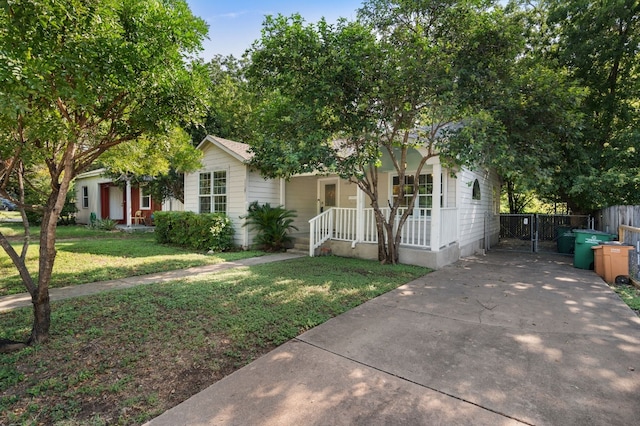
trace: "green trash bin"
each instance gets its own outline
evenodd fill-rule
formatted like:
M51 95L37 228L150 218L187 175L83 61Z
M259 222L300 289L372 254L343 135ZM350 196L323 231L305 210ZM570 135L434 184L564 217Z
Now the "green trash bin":
M558 236L557 243L557 249L558 253L565 254L574 254L575 242L576 238L574 233L570 231L566 231Z
M594 269L594 256L592 246L600 245L604 242L612 240L614 236L608 233L592 230L578 229L574 229L573 232L575 236L574 261L574 267L582 269Z

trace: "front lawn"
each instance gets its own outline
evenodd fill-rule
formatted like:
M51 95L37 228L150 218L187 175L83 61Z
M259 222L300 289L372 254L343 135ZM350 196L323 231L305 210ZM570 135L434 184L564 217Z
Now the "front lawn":
M427 273L429 269L402 265L390 266L371 261L330 257L296 259L250 267L244 267L167 283L141 287L52 303L52 341L44 346L29 348L13 354L0 354L0 424L55 424L130 425L141 424L156 416L284 342L309 329L376 296ZM0 328L5 338L23 339L31 328L31 308L22 309L0 314Z
M57 255L50 287L53 288L121 278L235 260L262 255L265 253L254 251L220 253L213 255L198 253L184 249L155 243L154 233L133 233L118 231L109 232L93 230L83 226L60 226L57 232ZM0 296L26 292L25 288L14 265L4 251L0 249ZM33 239L27 255L27 266L36 279L39 246L37 236L38 229L35 228ZM18 224L0 223L0 232L12 238L16 251L21 249L20 237L24 235Z

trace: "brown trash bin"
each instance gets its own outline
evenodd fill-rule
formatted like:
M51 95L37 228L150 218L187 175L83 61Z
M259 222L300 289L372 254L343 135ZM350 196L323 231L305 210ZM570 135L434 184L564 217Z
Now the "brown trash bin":
M599 276L604 279L605 272L604 264L603 245L597 245L590 248L593 250L594 258L594 272Z
M633 246L625 245L618 243L603 244L601 250L594 250L594 254L596 254L600 251L602 252L602 264L603 274L600 276L608 283L613 283L616 277L621 275L625 276L629 276L629 251L633 250Z

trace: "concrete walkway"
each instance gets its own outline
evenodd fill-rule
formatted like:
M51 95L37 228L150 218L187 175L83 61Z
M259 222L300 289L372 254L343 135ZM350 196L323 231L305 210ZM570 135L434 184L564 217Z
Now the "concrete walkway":
M148 423L152 426L202 425L625 425L640 424L640 320L595 273L573 268L568 257L491 252L488 256L462 261L421 278L366 303L307 332L220 381Z
M122 289L147 284L166 282L194 275L219 271L236 267L256 265L290 259L303 256L302 254L288 252L269 255L210 265L199 266L190 268L131 277L120 279L59 288L49 289L50 297L52 301L90 295L112 290ZM6 296L0 297L0 312L31 305L31 296L27 293Z

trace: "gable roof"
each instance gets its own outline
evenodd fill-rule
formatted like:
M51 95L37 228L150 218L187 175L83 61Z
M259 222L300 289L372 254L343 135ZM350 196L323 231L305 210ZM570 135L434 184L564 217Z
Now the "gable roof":
M76 175L75 178L76 180L79 179L89 178L98 176L102 176L106 172L106 168L100 168L96 169L81 173Z
M240 161L244 163L249 161L254 155L253 153L249 151L250 145L240 142L233 141L210 135L207 135L197 147L198 149L202 149L205 143L208 142L216 146L226 152Z

